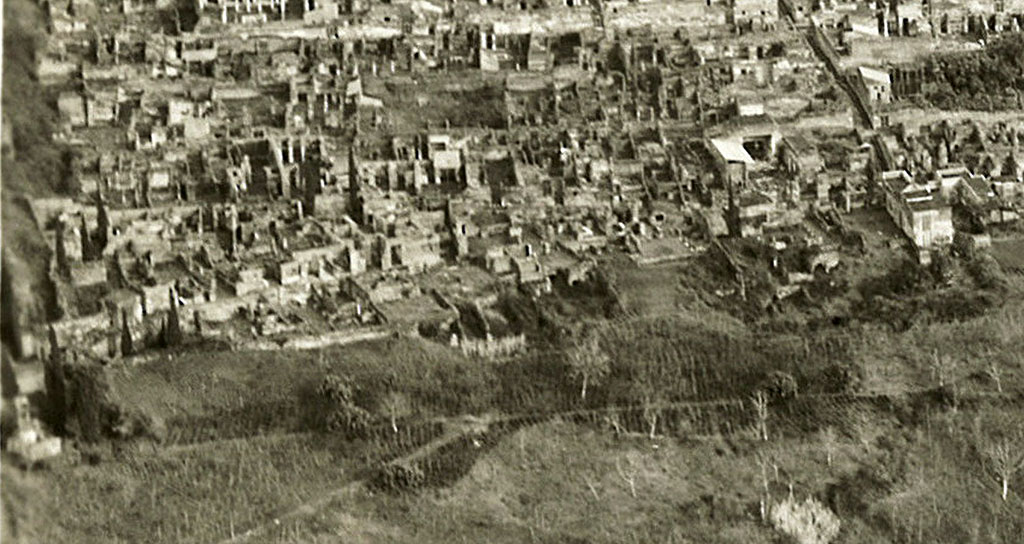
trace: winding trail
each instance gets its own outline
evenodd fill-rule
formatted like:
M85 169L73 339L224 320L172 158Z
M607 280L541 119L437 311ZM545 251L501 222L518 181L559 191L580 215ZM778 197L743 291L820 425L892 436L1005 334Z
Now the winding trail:
M550 412L533 412L497 415L491 414L479 416L467 415L444 418L434 418L420 424L443 424L444 430L439 436L403 455L385 462L389 465L412 466L449 445L468 436L479 436L489 432L499 425L514 423L534 425L557 418L592 418L641 410L667 410L671 409L694 410L705 409L752 410L749 399L724 399L720 400L671 402L657 403L644 407L635 405L606 407L593 409L578 409ZM314 515L337 498L350 496L364 489L369 477L355 479L342 486L311 498L261 524L222 540L218 544L234 544L251 541L287 521L304 516ZM885 400L904 400L916 395L929 394L931 390L914 390L899 394L869 393L852 394L848 393L807 395L800 398L826 402L830 405L843 406L859 402ZM960 396L963 402L1007 401L1016 404L1024 403L1024 397L1007 394L976 392ZM747 425L729 429L729 434L743 431ZM694 433L695 438L709 435L701 433ZM714 434L722 434L720 430Z
M265 523L251 528L222 541L221 544L234 544L251 541L287 521L300 517L313 515L336 499L352 495L362 490L367 482L366 477L353 480L344 485L312 498L277 516ZM426 424L434 424L441 422L445 427L444 432L438 437L418 447L404 456L388 461L388 464L410 465L461 439L466 435L486 433L489 429L491 418L487 416L479 417L470 415L451 418L437 418L429 420Z

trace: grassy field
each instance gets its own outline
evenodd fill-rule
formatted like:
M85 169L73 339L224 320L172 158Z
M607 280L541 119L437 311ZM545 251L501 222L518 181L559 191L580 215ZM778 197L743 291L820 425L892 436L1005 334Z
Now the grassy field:
M479 411L477 396L487 388L470 381L479 378L479 367L447 347L412 339L391 339L313 352L257 352L201 351L166 354L136 366L109 367L105 375L110 386L107 402L159 429L132 441L104 441L94 444L70 442L70 453L35 474L9 469L17 477L10 481L5 474L4 506L19 523L5 526L14 537L53 542L214 542L268 521L310 498L362 477L369 464L389 457L417 436L377 436L355 439L323 431L324 410L314 391L328 372L347 376L360 385L360 402L370 406L381 391L399 389L409 398L412 418ZM57 522L41 526L30 518L37 509ZM32 493L29 501L18 499Z
M690 261L676 262L642 267L638 267L624 257L611 259L605 266L610 270L620 294L622 304L627 313L639 315L660 315L682 313L698 314L710 309L699 291L684 283L684 278L694 283L700 276L701 269ZM704 277L710 283L715 281L710 278Z
M358 491L271 528L256 541L295 542L777 542L778 532L759 518L764 483L760 462L770 458L770 499L812 496L833 510L844 524L838 542L1004 542L1019 529L1020 483L1012 483L1010 500L1004 505L978 446L977 421L994 420L987 405L890 407L881 402L823 409L810 402L775 411L767 444L744 431L708 438L687 437L686 426L662 423L657 439L618 437L600 426L555 421L522 428L469 457L466 473L448 486L407 494ZM81 447L82 462L67 459L42 472L17 474L4 489L5 509L15 506L18 535L35 535L51 542L214 541L274 519L279 514L366 475L367 462L388 457L379 443L343 440L317 431L303 407L317 381L330 369L369 384L388 379L382 368L411 375L403 385L422 414L478 413L485 406L516 406L509 386L532 374L538 382L520 398L542 403L558 390L543 381L561 379L549 360L510 362L472 377L453 378L487 366L462 359L449 348L417 340L397 339L318 352L178 353L130 370L111 371L113 390L119 403L176 425L205 427L214 441L167 440ZM955 354L959 359L944 379L965 393L1022 391L1020 353L1024 353L1024 308L1009 304L978 319L924 324L901 333L870 331L832 353L812 342L806 355L788 351L779 335L764 336L727 317L672 316L628 317L601 324L602 337L623 362L638 361L661 353L691 361L700 351L719 353L720 389L740 377L728 361L757 370L761 364L753 354L807 366L794 375L814 375L814 359L847 358L868 370L862 390L887 393L938 386L931 353ZM604 402L619 394L596 386L590 402ZM58 522L42 526L31 519L53 511ZM19 500L31 493L49 497L48 502ZM834 441L824 439L824 425L834 425ZM1000 368L998 386L988 368Z
M202 445L172 451L126 448L117 452L104 452L105 459L95 464L56 465L42 475L23 475L14 484L12 493L29 493L24 487L31 477L33 497L9 505L18 514L28 504L34 504L50 523L20 525L13 536L22 536L25 542L217 542L286 510L308 496L326 491L349 481L358 468L359 450L363 445L318 434L280 437L266 437ZM31 526L36 534L21 534L24 526Z
M977 318L961 321L932 323L924 322L915 324L902 334L893 334L875 327L866 328L854 355L855 364L863 369L865 378L862 387L867 391L891 393L913 388L934 387L938 385L940 372L946 374L945 379L968 391L996 391L1001 388L1007 391L1024 391L1024 302L1014 300Z
M451 487L399 495L361 490L334 499L325 506L272 527L257 541L335 543L366 542L436 543L449 542L703 542L724 543L779 542L782 535L759 517L760 501L772 506L790 495L800 500L811 496L834 511L841 520L841 543L912 542L1012 542L1023 528L1020 516L1022 484L1013 483L1008 501L1000 501L998 486L977 451L975 420L993 417L986 412L939 413L910 428L878 411L836 427L832 441L821 433L759 441L750 435L694 440L617 437L608 430L558 421L525 428L504 438L475 461L468 473ZM358 456L359 445L310 437L292 440L261 439L171 453L125 452L119 460L93 466L57 467L48 475L17 473L4 490L4 500L14 501L32 491L51 498L51 502L28 501L37 519L60 511L54 524L21 524L36 528L33 537L53 542L217 542L288 509L346 484L359 469L350 459Z
M395 338L315 351L259 351L255 352L205 351L169 353L136 367L111 367L106 373L111 386L110 402L166 429L167 441L177 443L321 429L324 415L314 392L328 372L345 376L359 385L359 403L371 407L384 392L399 391L408 398L412 413L422 416L475 412L488 404L485 368L448 347L417 339Z
M760 442L747 437L701 441L619 438L607 431L558 421L524 429L507 437L479 459L467 475L450 488L413 495L359 494L335 501L319 515L294 521L277 534L280 542L589 542L593 543L658 542L768 543L785 541L777 530L760 519L760 501L772 506L790 496L800 500L810 496L834 510L841 520L840 543L910 542L1012 542L1022 528L1020 483L1004 503L964 429L972 415L937 415L916 429L906 429L893 419L877 414L868 421L855 421L836 430L834 442L817 435Z
M1018 238L1016 239L993 240L992 252L994 256L1005 269L1013 271L1017 273L1024 273L1024 239Z
M718 438L686 438L685 427L662 423L657 439L621 438L598 426L556 421L523 428L482 450L452 485L403 496L361 490L276 526L256 541L303 542L777 542L778 532L758 516L763 484L759 459L774 459L768 491L773 499L811 496L830 507L843 522L839 542L1010 542L1018 530L1021 486L1015 482L1005 506L977 445L976 422L992 419L984 404L893 409L870 403L855 409L777 411L768 443L757 442L746 430ZM491 406L513 411L518 402L557 403L562 371L550 356L492 366L465 359L449 348L417 339L394 339L318 352L200 352L171 354L135 368L109 371L115 401L168 424L167 440L81 446L81 463L70 457L45 470L27 474L5 466L4 508L14 512L14 541L88 542L215 541L259 524L366 474L367 462L388 456L378 443L343 440L318 432L310 392L328 370L350 376L372 390L397 377L419 415L479 413ZM818 362L845 358L866 369L862 390L890 393L939 385L932 353L955 355L944 379L965 393L1022 391L1020 353L1024 353L1024 306L1010 303L983 316L961 322L922 323L903 332L867 330L837 348L813 343L792 352L782 335L766 335L722 314L624 317L597 326L603 340L623 364L651 359L700 363L699 353L718 353L722 360L704 362L722 386L746 387L737 368L762 369L764 364L787 363L802 384L814 385ZM597 385L588 401L601 404L624 392ZM832 465L827 464L823 424L835 425ZM201 428L208 435L174 434L174 428ZM607 381L630 380L625 367ZM531 385L518 395L510 384ZM989 368L998 367L998 385Z

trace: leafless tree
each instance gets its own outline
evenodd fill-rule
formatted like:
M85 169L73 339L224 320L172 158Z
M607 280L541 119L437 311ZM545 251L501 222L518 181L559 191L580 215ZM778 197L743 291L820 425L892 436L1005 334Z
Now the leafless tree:
M641 364L636 370L637 373L633 382L632 386L635 397L640 399L642 407L642 416L648 427L650 439L655 438L660 414L660 408L666 397L663 383L662 366L654 361Z
M581 382L581 399L586 400L588 386L596 384L610 372L610 357L601 349L597 337L589 334L581 340L577 341L569 353L568 362L571 374Z
M768 507L770 503L770 488L772 469L777 470L775 461L769 453L759 453L756 458L757 463L760 470L760 474L762 490L762 495L759 501L759 511L762 522L767 519L768 511Z
M1018 430L1013 433L991 442L985 445L983 452L987 458L990 469L1001 485L1001 497L1003 501L1007 500L1011 478L1024 467L1024 435Z
M587 486L596 501L600 501L600 496L591 478L584 474L583 477L584 482Z
M613 412L604 417L604 421L614 432L616 436L623 434L624 430L622 426L617 413Z
M991 380L995 383L998 394L1003 394L1003 389L1001 380L1002 376L1002 368L994 361L990 361L986 371L986 373Z
M930 365L933 377L935 377L938 383L938 387L945 387L949 381L954 379L953 375L956 371L958 366L956 359L948 355L944 354L940 355L937 349L932 354Z
M407 415L411 412L410 404L405 395L396 391L390 391L380 400L380 410L388 417L391 426L394 433L398 434L397 420Z
M753 404L757 421L757 431L762 441L768 441L767 423L768 415L768 398L764 391L758 390L751 399Z
M649 438L653 440L656 436L657 425L659 417L659 410L658 405L660 400L656 394L652 393L644 396L644 401L643 416L649 427Z
M619 475L629 486L631 495L633 498L637 498L636 487L636 473L632 465L632 463L627 457L628 470L623 470L620 459L616 458L616 470Z
M833 427L829 426L824 429L821 433L822 443L825 449L827 466L831 467L833 462L834 453L837 445L837 436Z

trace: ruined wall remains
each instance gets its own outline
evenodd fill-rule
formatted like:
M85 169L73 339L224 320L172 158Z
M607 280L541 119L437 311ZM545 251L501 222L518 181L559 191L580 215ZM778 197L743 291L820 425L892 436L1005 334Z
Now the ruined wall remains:
M459 347L465 355L473 357L480 357L488 359L493 359L510 356L525 349L526 345L526 337L522 334L498 338L477 339L465 338L460 340Z

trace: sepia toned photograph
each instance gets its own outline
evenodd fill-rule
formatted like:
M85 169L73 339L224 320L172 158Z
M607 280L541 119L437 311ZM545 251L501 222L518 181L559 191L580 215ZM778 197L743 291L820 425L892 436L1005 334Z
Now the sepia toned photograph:
M2 315L0 539L4 544L1022 544L1024 536L1024 0L2 0Z

